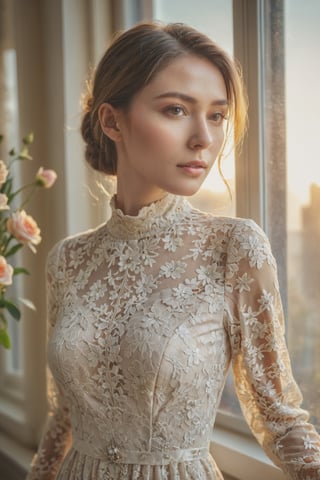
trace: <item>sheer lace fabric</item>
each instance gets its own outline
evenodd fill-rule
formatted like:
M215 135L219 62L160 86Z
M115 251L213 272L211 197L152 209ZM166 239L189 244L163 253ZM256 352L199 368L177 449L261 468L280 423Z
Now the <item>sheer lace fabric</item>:
M275 264L268 241L259 227L250 220L213 217L193 209L183 198L167 195L164 199L142 209L136 217L126 216L114 207L109 221L96 229L64 240L53 249L48 258L48 309L50 328L48 347L48 361L55 380L49 383L50 412L49 421L29 475L28 480L67 480L83 479L214 480L223 479L208 451L210 437L228 368L232 362L237 392L246 418L253 432L269 456L293 479L315 480L320 478L320 438L308 421L308 414L300 408L301 396L292 376L283 334L283 319Z

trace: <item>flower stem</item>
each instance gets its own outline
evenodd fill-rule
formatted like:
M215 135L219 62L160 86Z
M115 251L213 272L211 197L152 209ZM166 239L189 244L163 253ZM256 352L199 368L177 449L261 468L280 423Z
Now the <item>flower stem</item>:
M13 198L19 193L23 192L23 190L27 190L29 188L33 187L30 192L28 196L25 199L20 206L19 210L22 210L24 206L28 203L36 190L37 186L34 182L33 183L29 183L29 184L24 186L24 187L19 188L14 194Z

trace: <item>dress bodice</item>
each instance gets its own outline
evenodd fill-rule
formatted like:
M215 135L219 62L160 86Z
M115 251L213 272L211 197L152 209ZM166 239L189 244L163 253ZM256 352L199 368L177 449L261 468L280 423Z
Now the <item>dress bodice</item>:
M283 335L283 320L274 259L265 235L253 221L214 217L195 210L181 197L168 195L161 200L144 208L134 217L124 215L111 201L112 215L109 221L96 229L64 240L54 248L48 260L50 332L48 351L49 364L57 385L54 409L59 410L62 425L71 425L73 445L60 469L59 479L76 479L80 471L97 472L95 478L129 479L134 478L163 479L219 479L221 475L208 454L210 436L229 364L233 363L238 395L245 415L255 434L271 458L292 474L307 470L303 457L292 463L292 448L299 452L306 438L312 439L307 455L318 455L312 474L319 468L319 438L307 421L307 413L299 409L301 395L292 377ZM291 478L318 478L306 475Z

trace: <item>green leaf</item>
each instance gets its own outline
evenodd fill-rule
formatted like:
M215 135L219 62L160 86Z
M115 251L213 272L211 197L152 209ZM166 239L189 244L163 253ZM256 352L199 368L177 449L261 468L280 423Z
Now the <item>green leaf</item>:
M13 275L23 274L30 275L30 272L26 269L22 267L16 267L15 269L14 267Z
M11 248L10 249L5 255L5 257L8 257L14 254L23 247L23 244L19 243L17 244L16 244Z
M23 138L22 140L25 145L29 145L33 143L34 137L34 136L33 132L30 132L29 134L24 137Z
M4 300L4 306L8 311L11 315L11 316L17 320L20 320L21 316L20 310L19 310L15 304L10 301L6 300Z
M6 348L6 349L10 349L11 347L11 343L10 338L7 331L3 329L0 329L0 345L4 345L2 346Z
M27 299L23 298L19 298L19 301L32 310L36 311L36 308L33 302Z

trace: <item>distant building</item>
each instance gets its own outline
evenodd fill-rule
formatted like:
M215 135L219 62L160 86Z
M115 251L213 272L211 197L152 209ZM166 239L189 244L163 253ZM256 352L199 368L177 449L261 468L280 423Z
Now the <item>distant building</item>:
M310 301L316 305L320 305L320 186L313 183L310 187L310 201L309 205L302 207L302 270L303 292Z
M301 273L302 284L301 285L301 293L306 309L305 314L301 319L301 325L304 330L304 335L305 343L304 347L305 357L305 362L304 378L309 378L313 383L318 398L320 387L319 365L320 361L320 328L319 324L320 300L320 186L313 183L310 187L310 203L302 208L302 232ZM314 409L317 401L309 396L309 400Z

